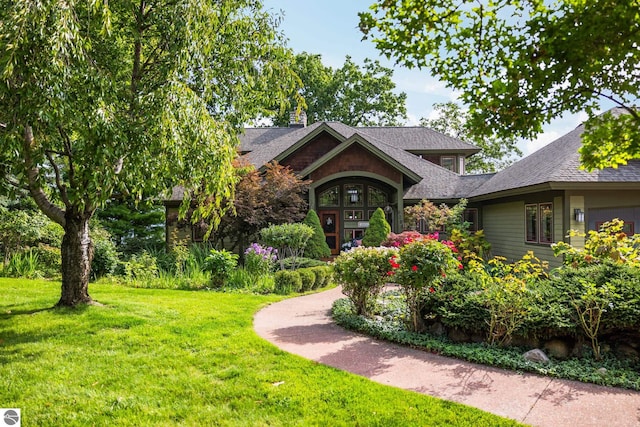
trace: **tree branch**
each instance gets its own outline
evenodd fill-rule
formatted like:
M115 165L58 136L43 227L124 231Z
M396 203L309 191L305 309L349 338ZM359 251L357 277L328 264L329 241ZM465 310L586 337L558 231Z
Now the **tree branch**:
M70 207L70 203L67 192L66 186L62 183L62 179L58 165L56 164L50 151L46 151L45 154L51 165L54 170L55 174L56 185L61 195L63 202L68 209Z
M32 150L34 146L34 140L32 127L26 124L25 128L23 145L24 151L24 164L27 176L29 191L37 205L47 217L64 227L65 225L65 212L50 201L38 182L39 168L34 165L32 157Z

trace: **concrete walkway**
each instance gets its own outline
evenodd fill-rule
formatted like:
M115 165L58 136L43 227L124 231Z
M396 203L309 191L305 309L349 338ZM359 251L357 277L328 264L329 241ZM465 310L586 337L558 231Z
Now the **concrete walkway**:
M348 331L334 324L330 312L333 301L343 297L339 287L325 292L289 299L269 306L257 313L254 319L255 330L262 337L284 350L321 363L366 377L377 382L461 403L535 426L582 426L640 426L640 393L636 392L513 372L460 361L381 341Z

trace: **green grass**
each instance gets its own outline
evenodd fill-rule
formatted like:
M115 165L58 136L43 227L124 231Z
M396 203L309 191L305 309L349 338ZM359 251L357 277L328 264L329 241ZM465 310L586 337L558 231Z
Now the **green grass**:
M0 380L0 406L22 408L23 426L113 426L181 425L188 426L222 425L242 426L281 425L438 426L515 425L519 424L469 407L381 385L283 352L257 336L252 327L253 314L261 307L282 297L169 290L136 289L107 284L90 285L91 297L105 305L68 309L51 308L59 298L59 283L33 280L0 279Z

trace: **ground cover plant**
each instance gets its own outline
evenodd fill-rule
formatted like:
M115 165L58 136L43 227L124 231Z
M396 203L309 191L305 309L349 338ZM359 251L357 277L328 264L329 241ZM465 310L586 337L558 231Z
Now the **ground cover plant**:
M97 283L92 286L92 296L103 305L77 308L53 308L59 296L60 282L17 279L0 279L0 291L3 296L0 306L0 378L4 379L0 392L0 400L6 407L20 407L26 424L42 426L131 425L220 425L224 426L335 425L397 426L418 425L478 425L509 426L518 424L469 407L377 384L360 377L317 364L281 351L257 336L252 327L253 314L261 307L283 297L201 291L197 292L157 289L141 289Z

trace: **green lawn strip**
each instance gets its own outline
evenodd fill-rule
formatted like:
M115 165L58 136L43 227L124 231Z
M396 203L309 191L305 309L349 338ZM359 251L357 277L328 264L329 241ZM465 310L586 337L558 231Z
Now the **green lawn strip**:
M91 297L105 305L71 309L53 309L59 294L59 282L0 279L0 379L0 406L22 408L23 426L74 426L219 425L245 426L280 425L455 426L482 425L503 426L520 424L469 407L386 386L285 353L258 337L252 329L253 314L261 307L283 297L166 290L135 289L106 284L95 284L90 287Z

